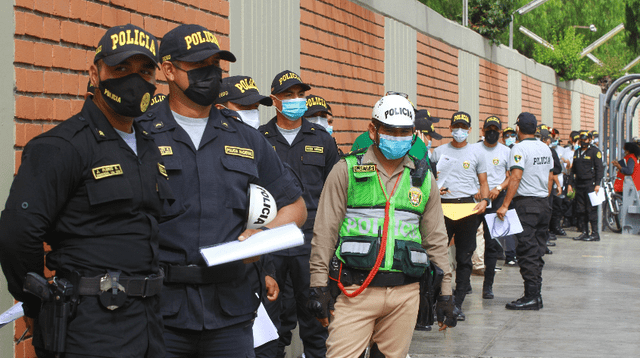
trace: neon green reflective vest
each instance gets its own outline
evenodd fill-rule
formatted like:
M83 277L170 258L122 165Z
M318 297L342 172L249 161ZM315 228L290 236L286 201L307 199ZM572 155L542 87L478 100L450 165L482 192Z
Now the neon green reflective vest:
M347 209L339 234L339 244L335 254L343 263L352 268L369 270L374 267L378 253L384 227L387 196L386 190L380 181L375 164L361 164L363 152L345 157L349 175ZM413 277L421 276L428 264L427 253L421 246L420 221L424 212L431 188L431 176L427 171L420 187L412 186L412 170L405 168L390 200L387 241L385 257L378 271L389 272L402 272Z

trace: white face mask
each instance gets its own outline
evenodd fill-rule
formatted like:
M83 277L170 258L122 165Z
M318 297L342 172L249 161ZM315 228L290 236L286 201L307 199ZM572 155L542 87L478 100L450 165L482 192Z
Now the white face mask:
M312 117L306 117L306 118L309 122L314 123L320 125L325 128L329 134L333 134L333 126L328 125L328 119L324 117L320 116L316 116Z
M459 143L463 142L467 139L468 135L469 129L458 128L454 128L452 131L452 135L455 141Z
M252 110L242 110L236 111L240 116L243 122L247 124L256 129L258 128L260 124L259 111L258 109L254 109Z

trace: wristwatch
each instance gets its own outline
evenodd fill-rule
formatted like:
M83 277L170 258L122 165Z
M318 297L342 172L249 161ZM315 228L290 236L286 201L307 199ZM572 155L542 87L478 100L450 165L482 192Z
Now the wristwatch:
M503 189L501 185L497 185L499 186L496 186L496 189L500 191L502 191L502 189Z

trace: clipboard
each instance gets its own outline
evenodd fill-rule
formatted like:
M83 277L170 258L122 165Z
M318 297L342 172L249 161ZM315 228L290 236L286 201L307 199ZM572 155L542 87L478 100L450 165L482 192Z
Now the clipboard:
M473 210L477 204L475 203L443 203L442 205L444 216L452 220L459 220L466 217L476 213L477 212Z

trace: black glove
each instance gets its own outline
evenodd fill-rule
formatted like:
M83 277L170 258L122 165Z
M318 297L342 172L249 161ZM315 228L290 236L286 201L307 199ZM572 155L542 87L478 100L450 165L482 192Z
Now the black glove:
M310 290L309 300L307 303L307 307L311 313L311 314L320 319L327 318L329 314L329 309L333 309L333 299L331 295L328 287L311 287Z
M454 307L455 307L453 295L448 295L444 296L439 296L437 300L436 308L437 321L442 324L443 320L445 325L449 327L455 327L457 324L457 317L454 313Z

